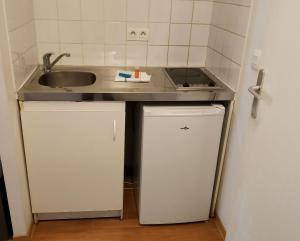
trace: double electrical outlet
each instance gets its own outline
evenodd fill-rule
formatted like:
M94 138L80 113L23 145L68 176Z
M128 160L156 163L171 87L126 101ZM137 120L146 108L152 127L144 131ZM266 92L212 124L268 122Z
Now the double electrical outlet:
M128 28L127 31L127 40L130 41L148 41L149 37L149 29L147 28Z

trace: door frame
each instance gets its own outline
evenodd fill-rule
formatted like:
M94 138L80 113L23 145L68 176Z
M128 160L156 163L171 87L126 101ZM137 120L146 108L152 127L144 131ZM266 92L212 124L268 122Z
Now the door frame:
M14 237L22 237L27 236L30 231L32 222L32 218L27 181L27 177L24 154L23 153L23 146L21 130L18 107L15 90L13 73L12 68L9 43L5 12L5 1L3 0L0 3L0 134L0 153L2 162L4 178L5 178L7 193L14 235Z

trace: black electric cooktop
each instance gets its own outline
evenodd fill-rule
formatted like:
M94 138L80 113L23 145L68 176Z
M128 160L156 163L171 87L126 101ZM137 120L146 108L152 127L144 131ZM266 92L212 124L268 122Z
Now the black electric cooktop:
M167 68L165 69L170 79L171 79L178 90L185 89L192 89L196 90L206 88L215 88L217 87L215 82L206 74L204 72L201 68Z

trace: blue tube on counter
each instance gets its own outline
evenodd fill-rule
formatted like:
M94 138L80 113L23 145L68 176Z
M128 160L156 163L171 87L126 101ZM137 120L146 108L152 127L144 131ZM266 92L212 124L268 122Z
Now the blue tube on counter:
M125 79L130 78L131 78L132 75L131 74L123 73L119 73L119 76L125 78Z

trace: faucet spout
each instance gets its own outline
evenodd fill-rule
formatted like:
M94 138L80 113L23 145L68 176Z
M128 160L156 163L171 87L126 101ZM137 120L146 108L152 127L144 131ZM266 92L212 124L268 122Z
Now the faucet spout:
M51 70L54 66L61 58L65 56L66 57L70 57L71 55L70 53L66 53L60 54L51 64L50 57L55 53L46 53L43 57L43 66L44 72L50 72Z

